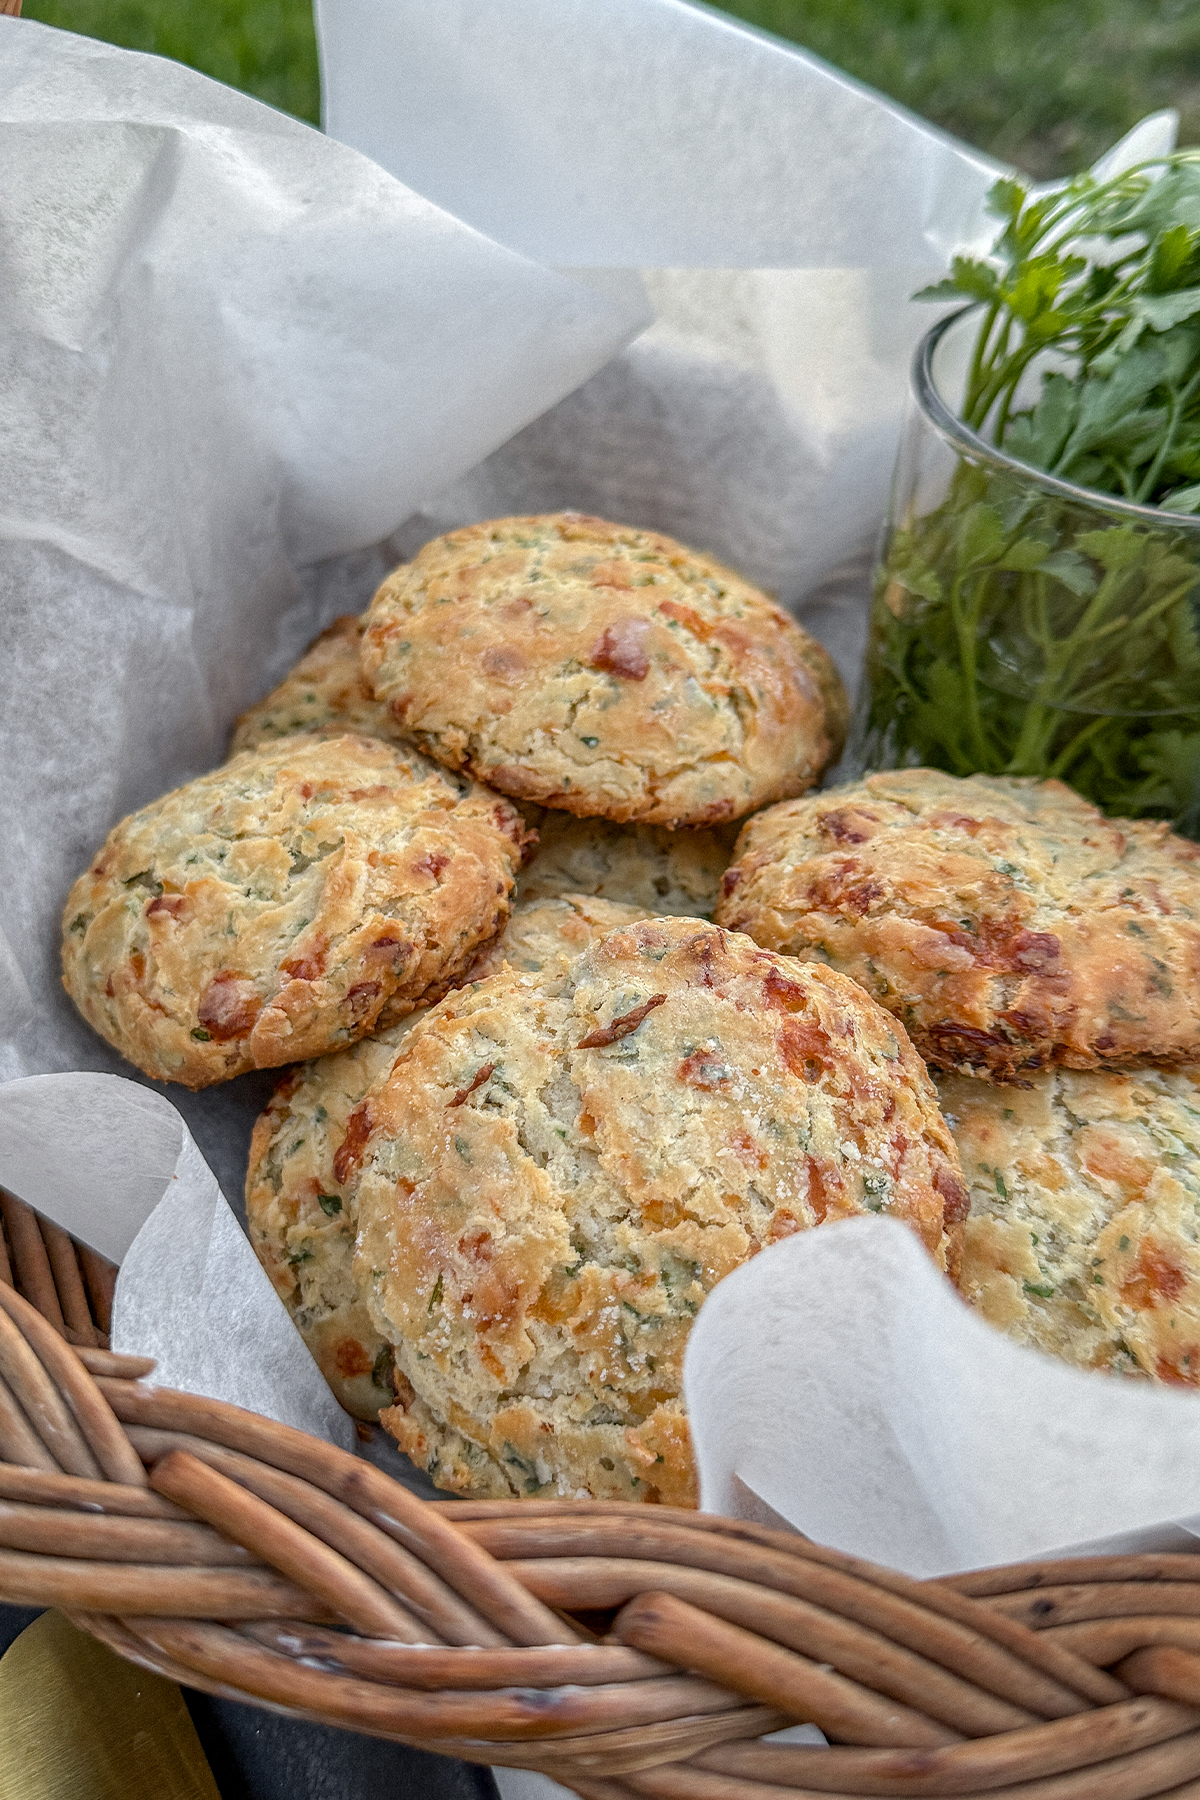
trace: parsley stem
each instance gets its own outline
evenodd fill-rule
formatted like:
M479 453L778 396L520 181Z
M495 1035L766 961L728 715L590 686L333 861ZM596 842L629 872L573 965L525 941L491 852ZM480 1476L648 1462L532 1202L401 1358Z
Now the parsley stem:
M1027 703L1024 708L1019 733L1003 772L1012 775L1036 775L1042 772L1049 742L1061 723L1061 715L1046 705Z
M1047 772L1050 779L1064 779L1067 772L1077 760L1087 746L1111 721L1104 714L1094 718L1071 739L1050 764Z
M1198 370L1182 390L1170 389L1171 395L1167 425L1157 452L1147 474L1137 490L1136 499L1142 504L1154 490L1167 457L1174 447L1180 419L1185 408L1200 382L1200 370Z
M962 603L963 578L956 579L951 595L951 607L955 618L961 664L964 678L963 691L967 725L980 766L987 767L988 751L980 713L977 685L976 658L978 615L984 578L977 575L974 581L975 594L965 609Z
M1000 310L1000 301L998 297L988 308L976 339L965 390L964 417L970 418L974 399L979 387L989 338Z

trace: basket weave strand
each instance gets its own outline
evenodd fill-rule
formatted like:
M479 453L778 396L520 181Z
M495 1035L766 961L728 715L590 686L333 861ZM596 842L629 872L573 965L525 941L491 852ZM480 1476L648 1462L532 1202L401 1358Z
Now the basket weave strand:
M0 1189L0 1283L15 1287L59 1333L81 1348L107 1347L116 1267L92 1249L74 1242L60 1227L36 1215L32 1209L12 1195Z
M372 1466L304 1434L220 1402L152 1386L148 1360L111 1353L78 1246L64 1246L6 1201L0 1287L0 1598L60 1607L130 1660L194 1687L468 1759L541 1770L589 1800L853 1800L865 1795L1014 1800L1200 1800L1200 1558L1165 1556L1091 1558L1019 1565L924 1583L780 1531L673 1509L601 1501L424 1503ZM802 1719L822 1725L829 1747L771 1743L771 1732Z

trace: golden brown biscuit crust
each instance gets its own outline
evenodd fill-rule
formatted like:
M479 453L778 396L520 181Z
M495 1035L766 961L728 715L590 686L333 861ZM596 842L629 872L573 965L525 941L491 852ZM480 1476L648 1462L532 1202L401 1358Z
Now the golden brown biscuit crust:
M243 755L120 821L71 893L64 913L63 984L90 1025L147 1074L198 1089L252 1068L275 1066L342 1047L406 1014L430 989L455 979L504 923L527 835L513 807L494 793L458 780L411 751L350 734L300 737Z
M478 953L460 985L479 981L499 972L505 964L521 973L536 973L557 957L574 958L611 931L643 919L652 909L580 893L568 893L517 899L506 928Z
M1125 1072L1044 1071L1018 1087L1005 1087L948 1074L938 1080L944 1114L954 1134L971 1198L960 1283L965 1296L988 1320L1015 1339L1080 1366L1138 1375L1169 1383L1200 1384L1200 1071L1143 1068Z
M340 1404L356 1417L373 1421L392 1400L390 1348L375 1329L351 1277L356 1221L338 1174L347 1121L374 1081L391 1069L403 1038L418 1012L386 1032L287 1071L253 1129L245 1190L247 1225L252 1246Z
M932 1064L1007 1079L1052 1063L1078 1068L1200 1058L1200 849L1157 822L1110 820L1060 782L954 777L926 769L885 773L767 810L743 828L715 917L773 950L822 961L851 975L904 1023L919 1050Z
M349 614L335 619L311 644L283 681L237 720L230 746L229 756L277 742L282 738L331 727L378 737L395 743L403 740L385 705L372 697L360 670L360 646L366 618Z
M766 801L803 792L838 753L845 729L845 698L834 667L821 647L766 596L712 561L663 536L572 513L495 521L454 532L432 542L384 583L372 602L362 648L363 673L405 734L447 765L467 769L514 798L620 822L706 825L738 818Z
M510 1490L678 1500L692 1494L692 1467L680 1410L681 1361L691 1320L711 1287L763 1246L825 1220L881 1211L908 1222L943 1266L954 1260L966 1196L930 1079L901 1029L844 976L762 952L747 939L689 919L651 919L611 933L576 960L524 975L510 969L448 997L413 1026L388 1077L371 1089L351 1129L362 1161L351 1181L359 1213L356 1281L423 1410L402 1427L410 1450L423 1435L448 1461L434 1476L489 1492L502 1475ZM487 1457L487 1480L461 1456L460 1438Z
M375 1082L390 1072L406 1032L421 1014L420 1008L396 1026L340 1052L288 1070L255 1126L244 1188L250 1241L340 1403L355 1416L372 1421L393 1399L391 1349L374 1328L351 1274L357 1214L344 1180L346 1164L343 1152L349 1118ZM576 955L597 937L642 915L635 909L583 896L563 896L516 905L505 931L477 957L463 977L464 984L497 972L506 960L526 973L542 967L549 958Z
M518 896L523 899L567 893L588 894L641 908L642 912L695 917L711 917L736 836L736 826L712 829L623 826L597 819L579 820L566 813L546 812L538 820L539 849L518 880Z

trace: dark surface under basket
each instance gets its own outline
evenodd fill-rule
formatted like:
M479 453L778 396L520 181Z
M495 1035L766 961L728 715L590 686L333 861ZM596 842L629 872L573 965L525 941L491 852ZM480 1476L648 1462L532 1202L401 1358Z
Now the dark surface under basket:
M452 1759L275 1714L185 1688L181 1690L223 1800L498 1800L498 1791L489 1771ZM0 1605L0 1653L7 1649L24 1628L39 1616L42 1609Z

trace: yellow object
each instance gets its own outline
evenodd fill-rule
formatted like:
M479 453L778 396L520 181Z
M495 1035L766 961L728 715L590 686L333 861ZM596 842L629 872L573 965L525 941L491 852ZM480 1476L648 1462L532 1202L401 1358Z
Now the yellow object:
M25 1629L0 1660L0 1800L221 1800L178 1685L130 1664L73 1625L61 1614L50 1610Z

